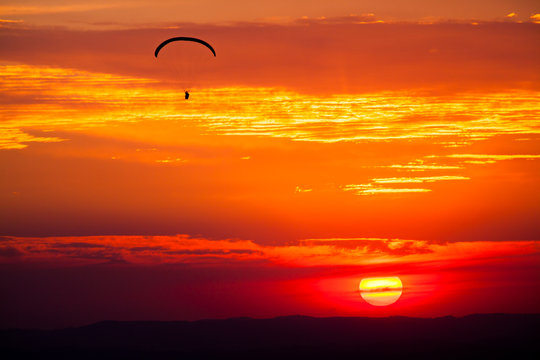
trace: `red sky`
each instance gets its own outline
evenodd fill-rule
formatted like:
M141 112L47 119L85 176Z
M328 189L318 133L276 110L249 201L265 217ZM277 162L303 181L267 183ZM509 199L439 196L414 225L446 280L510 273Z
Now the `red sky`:
M28 1L0 5L0 167L0 291L4 295L0 326L49 327L78 325L101 320L174 320L240 316L264 317L295 314L319 316L438 316L488 312L539 312L539 306L540 174L539 42L540 10L534 1L456 1L443 6L430 1L390 1L280 2L261 2L256 8L243 1L161 2L159 7L144 1ZM402 298L388 307L374 307L362 300L357 285L363 277L399 276L404 284ZM195 36L209 41L218 52L215 59L197 47L167 53L175 70L153 57L154 47L169 36ZM183 99L186 85L192 94L189 102Z

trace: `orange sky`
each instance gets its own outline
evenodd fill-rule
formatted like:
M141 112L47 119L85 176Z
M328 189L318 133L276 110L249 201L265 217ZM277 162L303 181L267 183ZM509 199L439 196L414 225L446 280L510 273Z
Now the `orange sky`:
M20 21L31 24L91 28L131 27L151 24L168 25L180 22L190 22L203 23L250 21L284 22L303 17L336 17L354 14L374 14L383 21L422 21L426 22L445 20L504 20L509 18L515 21L526 21L540 10L538 3L534 0L456 0L449 2L436 2L429 0L381 0L377 1L365 0L335 0L330 3L323 0L261 0L256 3L248 0L200 0L196 1L178 0L162 0L157 4L151 1L139 0L5 0L0 8L0 13L5 20Z
M538 5L530 1L453 2L444 8L425 1L377 3L344 1L328 2L264 2L254 10L241 1L223 2L187 2L164 2L159 8L142 1L85 2L38 2L29 0L0 6L0 164L0 288L7 296L0 326L66 326L107 319L149 319L170 320L236 316L266 317L291 314L384 316L388 315L435 316L481 312L538 312L540 216L540 141ZM404 295L392 306L376 308L363 301L358 291L359 279L372 276L401 276ZM195 48L186 48L175 70L152 56L155 46L171 35L198 36L213 44L218 57L208 59ZM171 18L171 9L184 9L183 16ZM183 100L185 85L191 92L190 101Z

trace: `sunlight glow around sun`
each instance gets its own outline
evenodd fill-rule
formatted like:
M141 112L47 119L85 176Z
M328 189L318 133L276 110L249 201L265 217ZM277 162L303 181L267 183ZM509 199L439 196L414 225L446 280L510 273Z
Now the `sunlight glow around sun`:
M365 278L360 281L359 288L362 298L371 305L378 306L386 306L395 303L400 297L402 293L402 283L399 277L380 277L378 278Z

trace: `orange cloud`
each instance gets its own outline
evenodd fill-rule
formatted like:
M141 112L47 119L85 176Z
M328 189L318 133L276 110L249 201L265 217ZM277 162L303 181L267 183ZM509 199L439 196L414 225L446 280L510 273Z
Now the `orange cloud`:
M439 244L426 241L376 238L346 238L310 239L302 240L296 245L263 246L247 240L214 240L178 235L176 236L100 236L78 237L52 237L36 238L4 237L1 241L0 258L2 262L11 262L30 261L80 264L105 263L160 264L174 263L218 265L226 261L245 262L264 261L276 264L305 267L318 266L356 266L374 264L414 263L439 261L466 260L477 261L500 257L508 257L528 255L538 255L539 245L537 241L514 241L500 242L480 241Z

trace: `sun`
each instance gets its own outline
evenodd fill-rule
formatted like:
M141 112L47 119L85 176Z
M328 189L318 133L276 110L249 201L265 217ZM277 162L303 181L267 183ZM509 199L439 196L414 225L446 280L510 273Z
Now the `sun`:
M359 288L362 298L371 305L378 306L386 306L394 303L401 297L403 286L399 277L379 277L375 278L365 278L360 281Z

